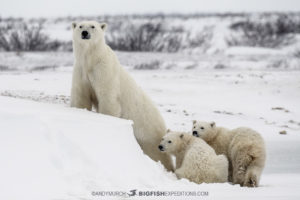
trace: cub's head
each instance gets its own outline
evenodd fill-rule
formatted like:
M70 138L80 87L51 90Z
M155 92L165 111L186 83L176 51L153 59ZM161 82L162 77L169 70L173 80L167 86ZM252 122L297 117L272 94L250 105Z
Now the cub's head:
M180 132L175 132L168 130L167 129L167 133L162 139L159 146L158 147L161 152L164 152L169 154L173 154L179 151L183 148L184 138L185 134L184 134Z
M81 22L74 22L72 23L73 35L73 42L78 42L82 44L88 44L92 42L93 43L104 42L104 34L107 27L107 24L105 23L99 23L95 21L83 21Z
M194 120L193 123L192 132L193 136L202 138L204 140L207 142L211 141L216 135L217 133L216 129L216 125L215 122L210 122L198 121Z

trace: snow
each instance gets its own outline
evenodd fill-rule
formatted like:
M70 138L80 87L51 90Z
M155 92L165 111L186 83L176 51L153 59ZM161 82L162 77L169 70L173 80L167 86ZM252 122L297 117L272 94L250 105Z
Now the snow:
M131 122L82 110L69 108L62 106L31 102L32 101L14 99L6 97L0 97L0 107L1 130L0 138L1 158L0 184L1 188L0 199L17 199L21 198L40 199L70 198L75 195L82 195L89 192L92 188L99 189L112 188L117 189L145 184L149 187L153 187L162 174L166 177L162 179L176 180L168 178L162 167L143 154L133 135ZM144 176L150 171L152 176Z
M93 196L92 191L123 191L128 194L133 189L140 191L207 191L209 195L202 198L215 199L299 199L300 159L300 120L300 92L300 71L234 70L217 70L198 68L191 70L176 68L172 70L155 70L149 71L129 70L138 83L151 97L158 106L169 128L176 130L190 131L192 119L213 120L219 125L234 128L240 126L249 126L260 132L266 141L267 151L267 162L259 188L242 188L236 185L224 184L204 184L198 185L185 180L177 180L174 174L166 172L160 164L153 161L143 154L132 133L131 122L83 110L68 107L72 67L61 67L56 69L29 72L9 71L0 74L0 134L1 162L0 199L106 199L109 197ZM183 196L169 196L162 199L183 199ZM287 130L287 135L278 134L283 130ZM199 197L185 197L189 199L199 199ZM153 196L146 199L158 199ZM132 199L142 199L137 196Z
M277 55L282 56L286 55L286 52L280 51L282 50L268 48L256 47L231 47L227 49L226 48L225 54L228 55L247 55L264 56L268 56L272 55L279 56Z
M287 69L292 70L300 70L300 59L295 57L289 56L282 54L261 54L261 48L248 48L230 48L227 50L233 49L235 54L220 53L211 55L205 54L171 53L136 52L135 53L115 51L120 61L127 69L131 70L142 64L147 64L151 66L155 62L159 63L159 69L171 71L178 70L209 70L213 69L230 70L279 70L277 69L283 70ZM0 58L1 62L0 67L0 73L18 74L22 72L55 71L71 71L73 63L73 54L70 52L28 52L24 53L6 52L0 52ZM245 49L244 53L238 54L239 49ZM268 49L263 49L263 52L267 52Z
M208 44L204 43L193 49L187 48L176 53L142 52L116 52L120 62L154 101L163 115L169 129L190 132L192 119L214 121L217 125L232 128L243 126L251 127L261 133L265 141L267 150L267 162L258 188L245 188L227 183L223 184L195 184L185 180L178 180L173 173L166 172L160 163L156 163L143 154L133 135L132 122L79 109L69 108L73 59L73 52L0 52L0 199L16 200L55 199L109 199L109 197L93 195L93 192L108 191L121 191L126 196L117 196L113 199L126 199L131 190L143 191L200 192L209 196L166 196L161 199L287 199L300 199L300 84L299 33L292 44L273 49L269 48L238 46L230 46L226 41L232 37L242 37L229 28L235 22L245 21L249 17L258 23L268 19L262 12L243 16L179 17L165 17L163 21L167 28L183 28L182 36L190 38L208 32L204 37ZM87 19L83 16L46 19L43 31L52 39L71 43L70 22ZM125 27L130 23L135 24L149 22L148 18L104 17L90 17L99 21L108 20L109 27L108 34L113 33L119 24ZM129 199L159 199L155 196L142 197L136 196ZM149 66L147 70L136 70L140 65ZM162 21L159 17L151 19L153 23ZM188 40L183 40L182 46L188 47ZM157 68L150 70L156 62ZM277 14L270 14L271 19ZM287 134L279 134L285 130Z

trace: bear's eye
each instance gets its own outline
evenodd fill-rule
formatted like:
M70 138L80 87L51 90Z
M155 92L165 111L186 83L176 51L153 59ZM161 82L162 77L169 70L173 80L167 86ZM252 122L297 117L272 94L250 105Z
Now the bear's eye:
M96 28L94 27L96 26L91 26L92 29Z
M194 126L193 128L195 129L197 127Z
M205 127L201 127L199 128L203 130L204 128Z
M168 143L172 143L173 142L169 140Z
M82 27L83 26L79 26L80 30Z

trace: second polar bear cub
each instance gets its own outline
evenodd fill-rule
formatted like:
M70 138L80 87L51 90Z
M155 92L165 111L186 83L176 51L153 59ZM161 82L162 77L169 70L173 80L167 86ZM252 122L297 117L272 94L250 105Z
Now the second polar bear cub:
M205 142L202 139L194 137L192 135L180 132L173 132L168 130L166 135L163 138L159 146L160 151L167 153L176 157L176 168L175 173L178 178L185 178L196 183L222 183L227 181L228 173L228 161L225 155L216 155L215 151Z
M229 162L229 180L236 184L240 184L241 186L256 187L258 186L260 177L265 163L266 156L266 152L264 143L263 139L260 134L250 128L242 127L231 130L221 127L216 127L215 122L209 122L197 121L193 120L193 127L192 131L194 136L199 137L206 141L216 152L218 154L223 154L227 155Z

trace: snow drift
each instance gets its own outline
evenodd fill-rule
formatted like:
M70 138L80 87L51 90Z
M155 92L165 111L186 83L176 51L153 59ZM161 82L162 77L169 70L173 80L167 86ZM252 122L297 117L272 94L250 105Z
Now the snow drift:
M132 130L132 122L78 109L55 105L5 97L0 97L0 160L1 164L0 177L0 199L18 200L77 199L109 199L108 196L95 196L92 192L111 191L125 191L125 196L115 198L122 199L127 198L131 190L144 191L170 191L174 195L162 197L162 199L197 199L201 198L218 199L268 199L276 197L287 199L299 199L299 174L286 172L279 173L263 174L260 188L245 188L227 183L221 184L194 184L185 179L179 180L171 173L165 171L161 164L154 162L142 152L134 137ZM161 199L156 196L136 196L129 199ZM208 195L201 196L188 196L194 192ZM296 149L294 155L298 154Z
M131 189L139 185L155 186L156 181L164 171L163 167L151 160L143 154L133 135L131 121L123 120L82 110L62 107L9 98L0 97L0 129L0 152L1 166L0 177L1 199L43 199L47 199L86 195L93 190L118 189ZM146 176L150 172L152 177Z

